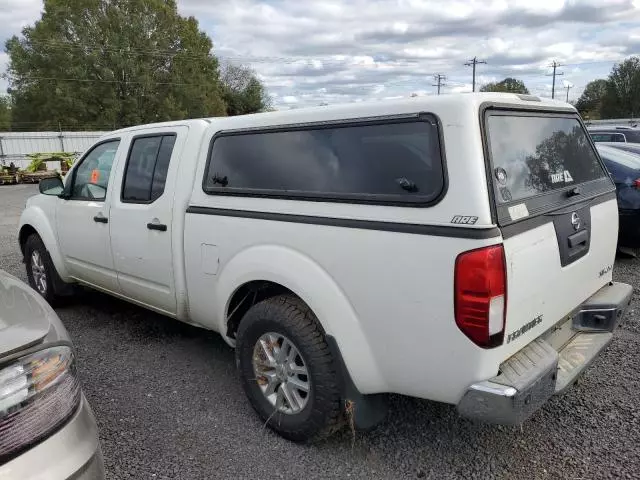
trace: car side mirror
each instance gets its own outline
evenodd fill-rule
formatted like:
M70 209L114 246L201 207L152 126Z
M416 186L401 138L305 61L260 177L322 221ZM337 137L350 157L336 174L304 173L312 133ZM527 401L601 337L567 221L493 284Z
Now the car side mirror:
M53 177L51 178L47 178L40 180L39 185L39 193L46 195L59 196L63 192L64 186L62 180L58 177Z

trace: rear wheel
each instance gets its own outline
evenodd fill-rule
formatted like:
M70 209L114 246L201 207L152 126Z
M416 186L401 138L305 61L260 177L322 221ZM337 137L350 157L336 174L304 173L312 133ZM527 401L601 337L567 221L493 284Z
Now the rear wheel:
M241 322L237 333L236 356L242 384L252 406L268 426L285 438L299 442L318 440L332 434L342 426L340 392L334 359L326 342L323 332L312 311L299 298L289 295L282 295L262 301L251 308Z

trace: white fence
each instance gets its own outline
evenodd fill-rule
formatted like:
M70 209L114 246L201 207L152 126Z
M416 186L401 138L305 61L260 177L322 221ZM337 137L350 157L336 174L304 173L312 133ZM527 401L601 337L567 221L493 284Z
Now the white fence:
M586 120L585 123L589 126L606 126L610 125L623 126L640 126L640 119L636 118L622 118L620 119L593 120Z
M89 147L101 136L108 132L97 132L0 132L0 165L8 166L12 163L19 168L26 168L31 161L25 155L35 153L43 153L62 152L79 153L83 152ZM59 169L59 162L47 162L49 169Z

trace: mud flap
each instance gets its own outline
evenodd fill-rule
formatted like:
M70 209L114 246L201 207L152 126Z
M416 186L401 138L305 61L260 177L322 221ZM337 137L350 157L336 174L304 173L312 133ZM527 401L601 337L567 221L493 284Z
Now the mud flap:
M335 338L326 334L326 340L336 362L345 410L347 410L347 405L349 405L349 415L352 415L353 421L356 428L363 430L373 429L386 418L388 410L388 394L379 394L365 395L359 392L352 380L344 362Z

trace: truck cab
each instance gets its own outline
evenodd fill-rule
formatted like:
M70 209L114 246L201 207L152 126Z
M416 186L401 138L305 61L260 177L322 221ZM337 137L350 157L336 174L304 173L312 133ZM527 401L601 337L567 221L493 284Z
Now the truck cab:
M30 281L52 303L77 282L180 320L219 332L235 350L241 383L255 411L278 433L297 442L322 438L339 428L350 414L358 426L368 426L383 418L385 394L390 392L454 404L463 415L493 423L522 423L553 395L565 391L608 343L631 298L631 286L611 282L618 228L615 188L576 110L568 104L517 94L473 94L399 100L137 126L109 133L83 155L63 180L41 183L41 195L31 198L21 219L20 240ZM34 252L45 260L34 268Z

